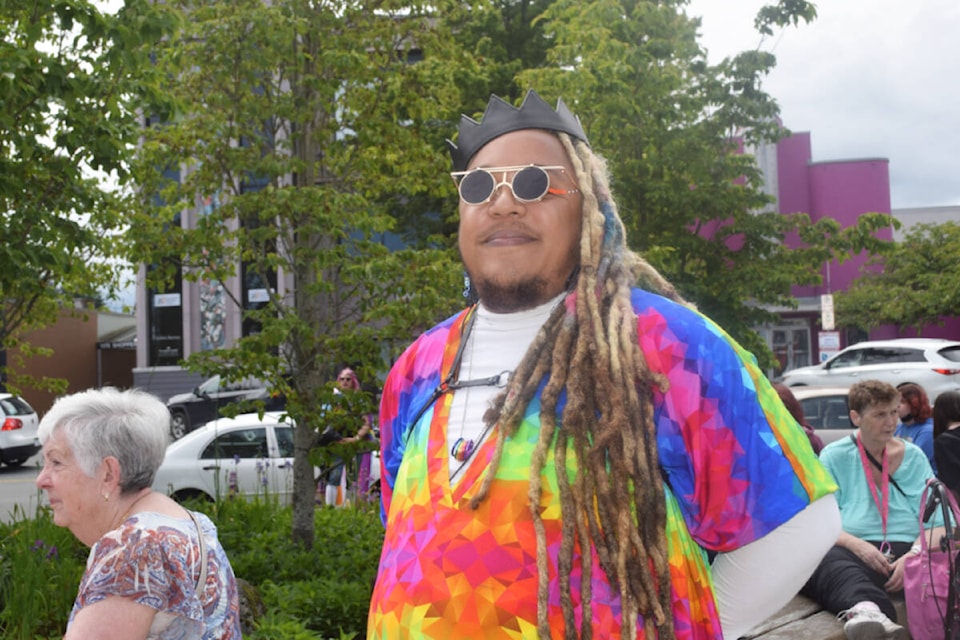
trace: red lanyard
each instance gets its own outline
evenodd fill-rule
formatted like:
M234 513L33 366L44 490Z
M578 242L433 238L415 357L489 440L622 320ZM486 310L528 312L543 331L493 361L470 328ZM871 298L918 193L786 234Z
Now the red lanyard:
M884 551L884 546L888 546L886 539L887 526L889 506L889 481L887 452L885 446L882 457L881 480L880 490L878 491L862 442L858 436L857 443L860 456L871 495L880 513L882 524L882 531L883 539L880 551Z

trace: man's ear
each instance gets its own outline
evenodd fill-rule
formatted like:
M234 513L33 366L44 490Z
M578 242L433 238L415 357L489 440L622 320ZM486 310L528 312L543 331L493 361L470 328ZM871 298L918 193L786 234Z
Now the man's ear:
M860 427L861 418L860 414L856 411L851 409L849 412L849 416L851 421L856 427Z

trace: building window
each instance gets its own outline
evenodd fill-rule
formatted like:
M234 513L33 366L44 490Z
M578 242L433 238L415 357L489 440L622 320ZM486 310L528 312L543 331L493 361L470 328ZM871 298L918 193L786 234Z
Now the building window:
M805 320L785 320L780 324L771 328L771 346L779 364L775 375L779 375L786 371L796 368L809 365L811 356L810 345L810 328Z
M175 285L169 290L161 292L152 289L148 290L149 346L149 366L177 366L184 356L183 345L182 277L178 268L175 278Z

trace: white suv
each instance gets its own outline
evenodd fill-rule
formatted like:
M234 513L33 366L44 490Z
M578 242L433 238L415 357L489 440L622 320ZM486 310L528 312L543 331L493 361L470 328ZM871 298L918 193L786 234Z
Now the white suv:
M832 358L818 365L798 368L785 372L781 381L789 387L808 385L848 387L861 380L878 379L897 386L904 383L915 383L927 391L931 404L940 393L950 390L960 390L960 341L919 338L911 339L899 339L861 342L847 347Z
M25 400L18 396L7 393L0 393L0 451L0 461L11 467L19 466L41 449L37 435L39 421L37 413Z

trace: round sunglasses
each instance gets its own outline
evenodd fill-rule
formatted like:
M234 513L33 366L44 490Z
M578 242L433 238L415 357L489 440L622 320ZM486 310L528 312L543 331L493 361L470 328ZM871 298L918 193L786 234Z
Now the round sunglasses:
M465 204L478 205L488 203L500 187L506 185L516 200L522 203L533 203L541 200L548 194L563 195L577 193L579 189L560 189L552 187L549 171L565 172L565 168L561 166L522 165L501 167L479 168L467 171L452 172L451 175L457 185L460 197ZM498 183L494 176L495 173L503 173L503 180ZM508 174L512 174L512 179L508 179Z

